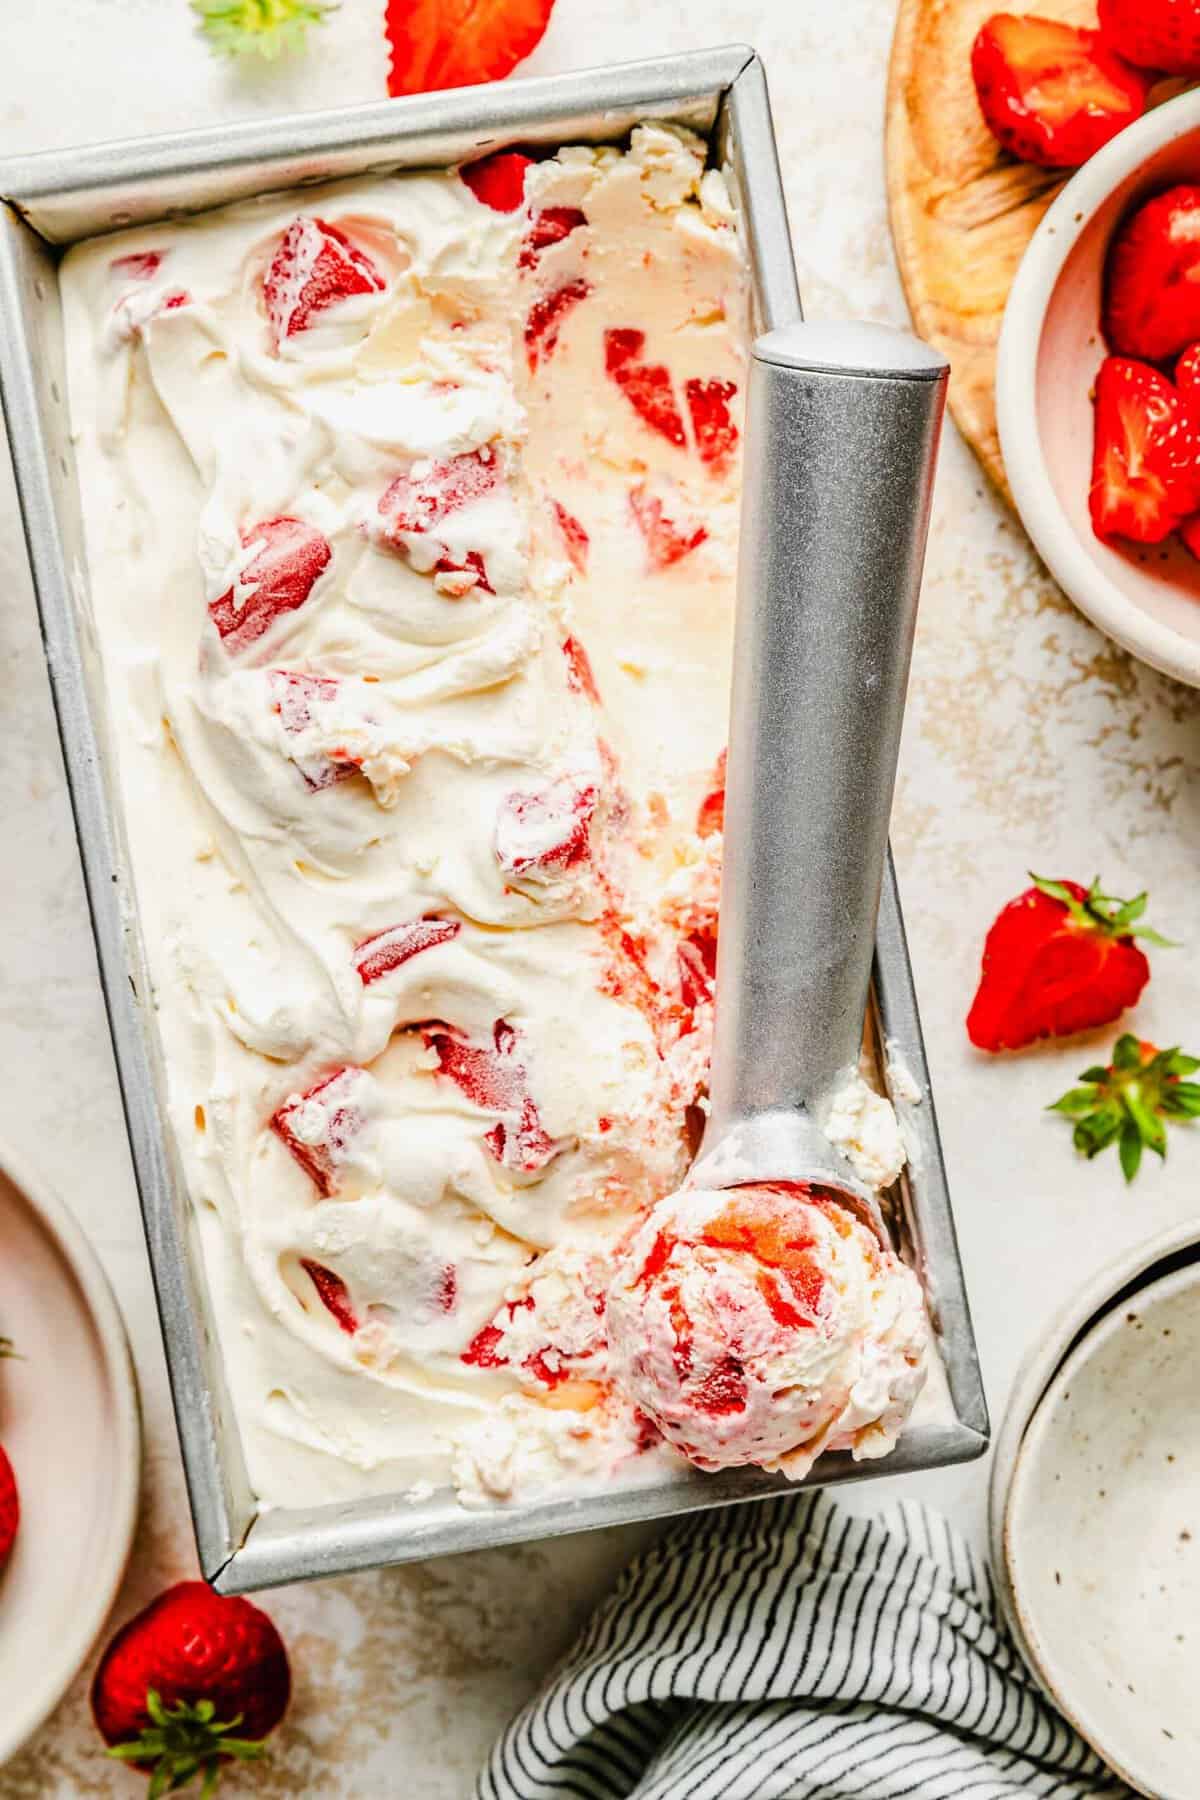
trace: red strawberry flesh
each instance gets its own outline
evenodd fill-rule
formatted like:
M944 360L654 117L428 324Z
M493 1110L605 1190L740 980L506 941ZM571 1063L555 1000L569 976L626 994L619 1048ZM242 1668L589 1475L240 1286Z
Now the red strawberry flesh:
M349 298L385 289L386 281L372 259L335 225L319 218L299 214L282 234L263 282L264 301L275 345L309 328L319 315Z
M448 943L458 936L461 930L460 921L429 917L416 919L388 929L363 941L355 947L354 962L363 985L367 986L389 974L423 951Z
M518 265L525 269L533 268L544 251L563 241L575 231L587 225L586 215L577 207L550 206L534 214L528 231L522 243Z
M726 466L737 445L739 434L730 414L729 404L737 392L736 384L726 380L690 378L685 383L685 395L697 449L702 461L718 473Z
M1099 22L1102 34L1114 50L1131 62L1149 71L1160 71L1193 79L1200 78L1200 12L1194 0L1099 0Z
M724 831L727 750L722 748L713 772L713 785L702 801L698 812L696 829L699 836L703 838Z
M683 559L708 539L707 527L697 523L678 524L666 515L662 500L647 489L643 483L630 491L629 505L646 546L648 568L653 571L662 571Z
M583 645L573 636L568 636L562 645L567 667L567 685L572 692L582 695L594 704L600 704L600 696L589 657Z
M253 553L242 567L236 584L207 608L226 648L232 655L245 650L262 636L277 619L303 606L332 559L330 544L318 530L302 520L285 515L260 522L242 531L243 548Z
M577 276L534 301L527 314L524 332L528 365L532 372L552 357L557 346L564 321L571 311L588 296L591 287L583 278Z
M388 91L392 96L467 86L501 79L534 50L545 31L555 0L387 0L384 18L390 53Z
M590 854L590 826L597 806L596 786L567 777L560 778L546 789L532 792L512 792L503 802L496 820L495 851L501 870L517 879L536 871L562 873L585 862Z
M148 281L157 273L162 264L166 253L158 250L130 253L114 259L110 264L111 274L138 281Z
M557 1155L559 1147L544 1131L535 1105L527 1090L527 1071L517 1055L517 1034L505 1020L498 1020L493 1029L493 1045L475 1043L447 1028L429 1027L424 1030L424 1041L437 1054L439 1070L480 1108L509 1115L484 1133L484 1141L495 1160L506 1167L535 1174Z
M333 1318L341 1330L349 1335L353 1335L359 1330L359 1322L354 1312L345 1282L336 1273L325 1266L309 1259L301 1259L301 1266L309 1277L320 1301Z
M605 330L605 370L646 427L678 448L687 448L686 432L676 399L670 370L663 364L649 364L642 360L646 333L632 327Z
M20 1504L18 1486L11 1462L4 1448L0 1445L0 1571L12 1553L20 1522Z
M973 43L971 66L979 103L987 124L1002 146L1021 159L1050 168L1078 168L1144 110L1152 79L1117 56L1099 33L1035 15L1019 16L999 12L985 23Z
M334 1072L301 1095L293 1095L270 1117L270 1126L326 1199L336 1191L339 1167L352 1141L366 1123L356 1093L365 1071L350 1064ZM321 1136L314 1136L313 1124L321 1124Z
M1102 365L1096 384L1093 466L1089 503L1094 530L1102 540L1121 537L1144 543L1159 543L1200 507L1200 414L1186 395L1181 394L1168 379L1142 362L1111 356Z
M509 213L519 210L524 202L524 187L526 174L534 160L519 151L502 151L462 166L459 171L460 177L480 203L498 212Z
M1110 348L1119 354L1152 362L1167 361L1200 339L1200 185L1180 184L1141 204L1119 227L1111 243L1106 261L1103 324Z
M579 573L586 573L590 543L589 535L582 523L556 500L551 503L554 514L569 560Z

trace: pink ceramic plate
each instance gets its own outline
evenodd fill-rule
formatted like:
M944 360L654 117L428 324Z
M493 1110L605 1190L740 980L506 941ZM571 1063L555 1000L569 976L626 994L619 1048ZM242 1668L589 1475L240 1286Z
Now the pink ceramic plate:
M140 1482L140 1424L134 1375L120 1312L96 1257L65 1208L18 1176L6 1151L0 1146L0 1332L14 1340L22 1359L0 1362L0 1436L17 1474L23 1514L14 1552L0 1579L0 1760L3 1764L52 1711L88 1655L117 1594L133 1538Z

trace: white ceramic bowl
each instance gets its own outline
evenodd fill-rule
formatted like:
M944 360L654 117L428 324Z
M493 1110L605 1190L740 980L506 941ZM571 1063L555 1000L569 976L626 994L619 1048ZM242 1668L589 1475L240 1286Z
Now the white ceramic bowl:
M1185 683L1200 687L1200 563L1175 539L1162 546L1105 545L1093 535L1088 511L1093 433L1092 385L1106 351L1100 325L1102 280L1107 247L1117 223L1134 203L1179 181L1200 181L1200 88L1172 98L1124 130L1071 178L1047 212L1024 255L1009 297L999 347L996 380L997 418L1006 474L1021 520L1046 564L1074 603L1101 629L1143 661Z
M1006 1568L1028 1652L1047 1692L1110 1766L1132 1786L1158 1800L1193 1800L1200 1761L1200 1715L1195 1690L1200 1648L1200 1416L1196 1404L1196 1371L1200 1364L1200 1265L1193 1263L1162 1277L1104 1316L1068 1357L1040 1403L1022 1443L1009 1492L1004 1535Z
M12 1557L0 1577L0 1762L5 1762L52 1712L90 1652L117 1595L133 1539L140 1486L141 1436L135 1378L121 1317L106 1277L79 1227L60 1204L19 1173L6 1150L0 1146L0 1325L22 1356L0 1364L0 1436L17 1474L22 1516Z

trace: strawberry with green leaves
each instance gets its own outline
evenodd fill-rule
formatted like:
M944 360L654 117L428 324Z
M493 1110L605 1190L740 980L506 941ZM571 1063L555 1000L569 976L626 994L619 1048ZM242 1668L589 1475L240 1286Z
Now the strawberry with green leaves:
M1186 1078L1200 1070L1200 1060L1175 1048L1164 1050L1126 1033L1115 1043L1110 1064L1090 1066L1079 1078L1081 1084L1067 1092L1048 1109L1074 1120L1073 1142L1077 1151L1091 1159L1115 1142L1126 1181L1134 1180L1146 1148L1165 1160L1167 1145L1166 1125L1200 1117L1200 1084Z
M985 942L979 986L966 1023L970 1041L987 1052L1015 1050L1047 1037L1066 1037L1110 1023L1137 1001L1150 976L1150 965L1135 939L1161 945L1170 942L1140 924L1148 898L1143 892L1127 902L1104 894L1097 878L1088 890L1074 882L1031 876L1034 885L1008 904L993 923Z

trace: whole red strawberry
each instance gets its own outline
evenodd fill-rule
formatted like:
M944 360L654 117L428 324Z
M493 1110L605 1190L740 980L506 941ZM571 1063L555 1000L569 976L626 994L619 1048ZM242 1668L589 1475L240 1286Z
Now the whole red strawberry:
M1065 1037L1111 1022L1136 1001L1150 977L1150 967L1134 936L1162 945L1168 941L1137 924L1147 906L1145 893L1125 902L1103 894L1097 879L1088 890L1076 882L1050 880L1032 875L1033 885L1003 908L986 937L979 986L967 1020L967 1032L975 1047L991 1052L1018 1049L1046 1037Z
M1089 505L1094 531L1104 541L1120 536L1141 543L1159 543L1200 508L1200 410L1190 396L1180 393L1167 378L1145 363L1122 357L1107 357L1096 380L1093 463Z
M1200 185L1179 183L1135 209L1120 226L1110 245L1106 267L1103 324L1109 346L1118 353L1154 362L1168 361L1200 337Z
M20 1517L19 1495L15 1475L10 1461L4 1449L0 1445L0 1570L5 1565L11 1553L18 1529Z
M1076 168L1144 111L1152 78L1117 57L1099 33L1035 15L1019 16L1000 12L984 23L972 48L972 71L981 110L989 127L1002 146L1021 159L1050 168Z
M93 1682L91 1700L95 1722L112 1755L152 1774L151 1797L186 1786L195 1774L203 1777L205 1794L212 1793L222 1761L251 1760L263 1755L262 1741L284 1715L290 1695L290 1671L285 1647L269 1617L246 1599L218 1596L203 1581L188 1581L165 1590L116 1634L102 1657Z
M1195 78L1200 77L1200 9L1195 0L1099 0L1099 21L1102 33L1112 47L1131 62L1147 69Z

